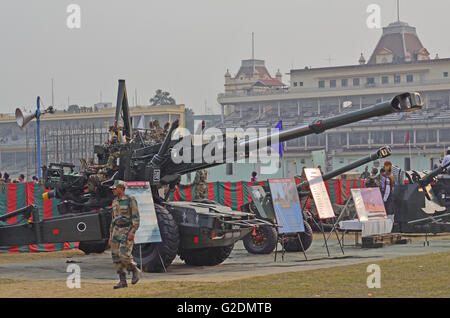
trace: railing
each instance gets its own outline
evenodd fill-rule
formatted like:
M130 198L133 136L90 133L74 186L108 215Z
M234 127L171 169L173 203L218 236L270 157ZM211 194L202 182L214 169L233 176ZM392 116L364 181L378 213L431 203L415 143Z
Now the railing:
M337 87L311 88L298 88L289 87L288 89L280 90L273 90L256 92L236 93L222 93L218 94L218 99L222 98L245 97L259 96L270 95L278 95L295 94L303 92L310 92L333 91L348 91L365 89L382 88L401 87L422 86L426 86L440 84L450 84L450 79L443 79L441 80L413 81L413 82L390 83L386 84L377 83L371 84L364 84L359 86Z

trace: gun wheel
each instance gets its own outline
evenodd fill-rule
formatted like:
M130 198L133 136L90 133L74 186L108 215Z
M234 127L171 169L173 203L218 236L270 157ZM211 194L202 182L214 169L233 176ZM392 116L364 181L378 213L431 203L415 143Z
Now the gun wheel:
M305 232L300 232L300 237L302 244L299 242L298 237L294 237L289 239L285 244L285 250L288 252L296 252L305 251L311 246L313 238L312 235L312 230L309 224L310 223L304 222ZM303 244L303 249L302 251L302 246Z
M213 247L194 249L180 249L180 257L185 263L189 265L200 266L214 266L219 264L223 262L230 254L235 244L231 244L233 245L221 247Z
M277 232L275 228L270 226L260 226L253 231L246 235L243 239L243 243L245 248L249 253L256 254L269 254L275 249L277 242Z
M161 234L162 242L158 243L136 244L134 245L132 253L134 260L137 264L144 272L164 272L172 262L176 256L180 240L179 235L178 227L172 216L167 209L162 206L155 204L155 210L158 222L159 229Z
M108 240L100 240L98 241L81 241L79 244L78 249L82 251L86 254L97 253L103 253L106 249L108 245Z

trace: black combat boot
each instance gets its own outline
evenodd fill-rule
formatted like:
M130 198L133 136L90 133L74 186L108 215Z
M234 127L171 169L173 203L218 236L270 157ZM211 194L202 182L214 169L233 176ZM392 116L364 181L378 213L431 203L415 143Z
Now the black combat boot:
M125 273L121 273L120 275L119 273L119 278L120 280L118 284L113 287L114 289L125 288L127 287L126 275Z
M142 274L138 267L136 266L135 265L132 271L132 278L131 282L132 284L136 284L140 279L142 275Z

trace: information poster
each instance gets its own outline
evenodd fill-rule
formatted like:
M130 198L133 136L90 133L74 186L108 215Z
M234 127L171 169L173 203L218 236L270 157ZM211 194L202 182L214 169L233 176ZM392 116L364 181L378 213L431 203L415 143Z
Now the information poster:
M332 207L330 199L321 175L320 169L316 168L305 168L305 172L313 199L320 219L326 219L335 217L334 211Z
M298 194L296 186L295 179L291 178L292 179L275 179L269 180L269 184L278 227L279 225L278 231L280 234L287 233L291 233L304 232L305 230Z
M134 196L137 202L140 216L140 224L138 229L136 232L134 241L136 244L162 242L160 231L158 226L154 203L150 186L148 182L126 182L126 194Z
M382 198L381 194L380 189L376 187L377 188L371 188L351 189L351 193L354 201L359 221L361 222L375 219L383 219L387 218L385 207Z

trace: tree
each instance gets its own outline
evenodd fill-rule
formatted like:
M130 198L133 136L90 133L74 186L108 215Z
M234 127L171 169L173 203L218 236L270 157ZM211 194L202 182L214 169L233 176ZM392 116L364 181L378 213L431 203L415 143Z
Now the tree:
M150 102L152 106L163 105L174 105L176 104L175 100L171 97L169 95L171 94L167 92L163 92L161 89L157 89L154 97L150 99Z
M194 131L194 114L193 110L189 108L185 108L185 128L192 132Z

